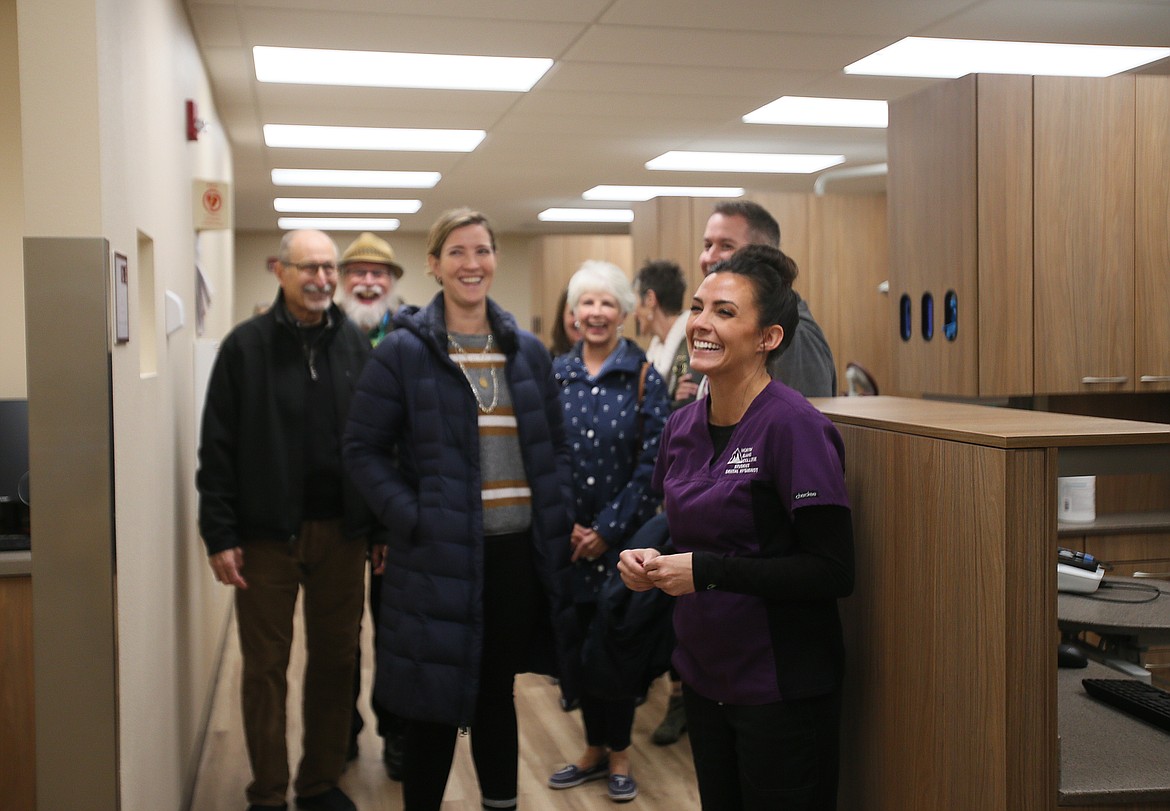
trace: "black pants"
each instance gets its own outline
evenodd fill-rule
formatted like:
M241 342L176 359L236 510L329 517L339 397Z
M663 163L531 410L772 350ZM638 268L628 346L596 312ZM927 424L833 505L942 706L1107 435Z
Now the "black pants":
M629 747L636 708L636 699L604 699L591 694L589 683L584 683L581 687L580 704L587 745L595 747L605 747L612 751L623 751ZM582 638L586 636L597 611L597 603L578 603L576 607L578 627Z
M370 705L376 720L377 734L384 739L396 735L401 735L404 724L403 719L381 706L377 699L375 691L371 690ZM369 575L369 604L371 624L374 631L374 650L377 650L377 640L380 633L378 620L380 611L382 576L371 571ZM355 741L364 727L364 722L358 703L361 684L361 652L359 644L355 668L353 692L355 703L351 722L350 739ZM375 658L375 679L376 684L376 655Z
M836 811L839 753L840 693L758 706L731 706L704 698L683 684L689 734L702 808L708 811Z
M534 618L539 608L539 587L533 563L529 533L490 537L485 540L484 634L478 698L471 726L471 749L485 808L514 809L517 800L518 734L514 702L514 678L530 645ZM403 786L405 811L439 811L453 759L458 727L409 719L406 723Z

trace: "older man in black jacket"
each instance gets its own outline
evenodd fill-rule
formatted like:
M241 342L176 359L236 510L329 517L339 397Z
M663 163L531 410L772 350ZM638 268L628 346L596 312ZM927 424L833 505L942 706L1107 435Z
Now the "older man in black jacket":
M340 443L353 389L369 351L369 342L331 300L337 280L337 249L331 238L319 231L292 231L284 236L275 270L281 287L271 310L238 326L224 340L210 378L205 406L197 477L200 528L217 581L234 587L243 667L243 720L253 779L246 792L250 810L285 808L289 777L285 722L286 679L296 598L303 587L307 653L304 690L304 752L294 784L297 808L350 811L356 807L338 786L346 758L352 701L353 672L364 593L364 565L371 540L375 567L380 571L383 549L374 518L343 472Z

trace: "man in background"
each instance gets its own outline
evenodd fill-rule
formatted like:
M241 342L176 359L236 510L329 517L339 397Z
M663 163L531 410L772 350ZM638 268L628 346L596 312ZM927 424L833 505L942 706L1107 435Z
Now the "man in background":
M338 302L347 315L366 333L372 346L376 346L393 329L392 320L395 310L395 287L404 272L388 242L369 232L363 232L345 249L340 261L341 285L338 291ZM382 707L371 690L370 705L376 719L378 735L383 739L383 764L387 774L393 780L401 780L403 756L404 724L402 719ZM357 701L360 690L360 648L354 679L354 703L347 760L355 760L358 755L358 736L365 725ZM369 597L370 614L376 640L378 636L382 574L373 571L370 576Z
M790 346L768 365L769 375L810 398L835 396L837 392L837 377L833 355L823 332L815 320L806 302L798 296L799 323ZM750 201L736 200L717 203L706 225L699 261L704 277L714 265L729 258L737 249L750 244L763 244L780 249L780 226L768 211L758 204ZM692 396L698 388L693 381L679 387L676 397ZM706 392L698 390L699 397Z
M836 396L837 382L834 360L828 342L805 301L798 296L799 323L791 344L768 370L771 376L808 397ZM723 201L716 205L705 229L700 264L704 277L713 265L729 258L739 248L749 244L763 244L779 249L781 237L780 226L766 209L753 201Z
M222 342L210 377L204 410L196 481L199 494L199 527L216 580L233 588L243 666L241 703L246 744L253 778L245 791L250 811L287 808L289 765L286 738L287 673L298 593L303 589L306 651L303 692L303 753L293 785L297 808L313 811L357 811L338 784L344 768L352 705L352 690L369 539L378 571L386 548L374 517L343 471L339 446L353 386L370 351L367 339L331 300L337 281L337 248L323 231L289 231L283 238L275 268L280 290L268 311L237 326Z

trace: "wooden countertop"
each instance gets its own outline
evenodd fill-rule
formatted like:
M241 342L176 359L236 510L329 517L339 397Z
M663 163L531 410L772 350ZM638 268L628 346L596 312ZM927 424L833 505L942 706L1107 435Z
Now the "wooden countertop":
M1007 449L1047 447L1079 447L1129 445L1170 445L1170 425L942 401L883 396L865 397L812 398L812 404L836 422L883 429L947 440Z

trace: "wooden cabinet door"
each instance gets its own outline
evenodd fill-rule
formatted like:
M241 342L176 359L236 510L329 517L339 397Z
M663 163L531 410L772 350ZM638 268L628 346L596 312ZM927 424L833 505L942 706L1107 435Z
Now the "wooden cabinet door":
M806 288L810 306L832 349L836 365L839 390L846 391L845 368L848 362L857 362L869 372L883 393L891 385L892 364L889 355L891 347L888 296L878 288L889 276L888 252L886 248L887 210L885 195L841 194L814 198L810 250L812 273L807 275Z
M1138 571L1162 576L1170 580L1170 537L1163 533L1142 534L1136 533L1086 537L1083 548L1109 567L1108 573L1113 576L1128 577Z
M1134 389L1134 81L1132 77L1097 79L1038 77L1034 79L1034 201L1035 389L1043 393L1129 391Z
M895 378L891 393L976 396L978 392L976 165L976 77L972 75L931 88L891 104L888 135L889 173L887 186L889 217L890 273L889 307ZM966 326L952 343L943 337L943 303L947 291L958 291L961 320ZM928 292L933 298L934 337L926 341L922 331L924 296ZM899 328L903 296L909 298L910 336L903 340Z
M1138 392L1170 391L1170 76L1140 76L1136 78L1135 309L1135 362Z
M0 707L0 790L5 808L22 809L35 809L35 775L36 771L32 615L32 585L30 576L0 577L0 679L4 692Z
M1032 80L1030 76L982 75L978 77L978 323L979 396L987 397L1034 393L1033 369L1033 147ZM975 314L973 301L959 312L968 319ZM967 326L960 320L958 331L962 333Z

